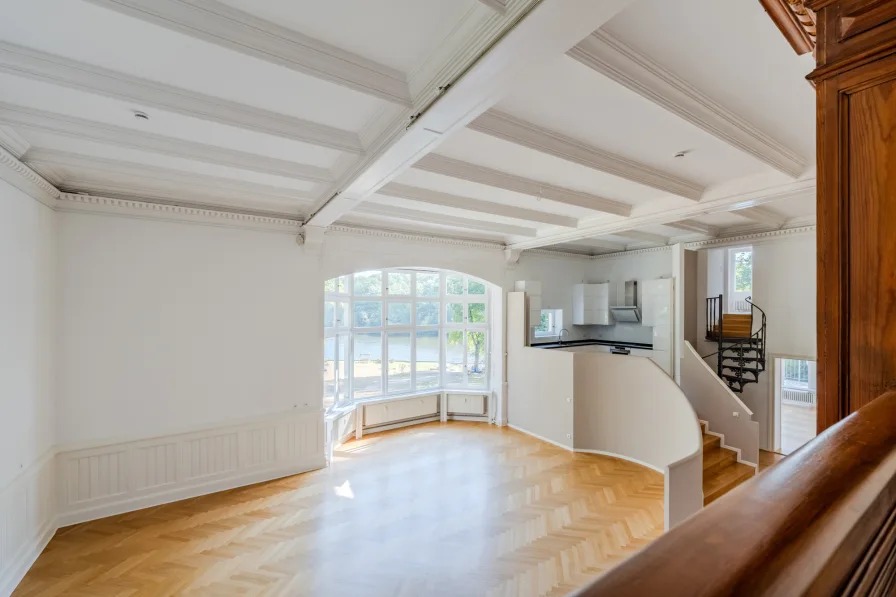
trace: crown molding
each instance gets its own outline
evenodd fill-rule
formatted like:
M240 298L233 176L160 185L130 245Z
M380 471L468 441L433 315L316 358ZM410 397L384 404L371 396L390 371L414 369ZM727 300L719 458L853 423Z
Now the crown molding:
M302 224L302 220L250 212L231 211L215 208L210 208L163 202L69 193L61 193L54 208L63 212L82 212L201 224L297 234Z
M362 151L360 139L355 133L274 112L171 86L11 44L0 42L0 71L15 75L135 103L139 105L168 111L204 120L359 155Z
M521 255L536 255L554 258L562 258L566 259L571 258L585 260L590 260L594 257L589 254L563 250L539 249L530 249L521 251ZM512 249L506 249L509 251L515 251Z
M530 241L523 241L510 245L514 248L526 249L572 242L597 236L607 235L651 225L666 223L718 212L727 212L735 209L759 205L816 193L816 179L811 177L779 185L718 197L706 198L695 204L667 210L658 210L655 203L636 207L632 216L625 220L582 226L576 230L546 235Z
M802 0L759 0L767 13L798 55L802 55L815 50L817 34L816 27L816 16L813 10L807 8Z
M506 248L502 243L453 238L436 235L421 235L384 228L339 224L333 224L326 229L329 232L358 236L370 236L395 240L429 243L502 251Z
M422 222L465 229L478 230L523 237L535 237L537 234L536 229L488 221L483 219L475 219L450 216L423 211L374 203L367 201L357 206L353 213L393 218L418 222Z
M661 247L656 247L633 250L629 250L621 252L600 254L591 256L589 259L593 260L604 259L622 258L641 254L668 251L672 251L672 246L663 246Z
M799 177L807 167L805 159L764 133L673 74L605 32L598 30L587 37L568 52L569 56L696 126L733 147L794 178Z
M22 137L10 126L5 126L0 123L0 146L8 151L19 160L30 148L30 143Z
M703 248L727 246L741 244L746 241L762 241L766 242L779 239L816 233L816 225L810 225L760 232L749 234L743 234L700 241L692 242L685 245L687 249L699 249Z
M630 205L597 196L518 176L435 154L429 154L418 161L413 168L515 192L592 210L627 217L631 214L632 209Z
M245 152L232 150L141 131L23 107L0 102L0 121L11 124L19 128L136 149L249 171L305 181L327 183L332 183L334 176L328 169ZM2 131L0 127L0 145L3 140Z
M492 109L480 116L468 125L470 129L596 170L675 195L695 200L699 200L706 188L702 185L667 173L594 147L499 111Z
M377 191L378 195L393 197L430 204L528 221L571 228L577 227L578 220L574 218L536 210L521 208L504 204L478 200L433 190L396 183L388 183Z
M407 107L412 104L406 78L401 72L292 30L213 0L86 0L92 3L210 43L332 83Z
M61 193L58 189L11 153L0 145L0 178L38 201L50 207L55 206L55 201Z

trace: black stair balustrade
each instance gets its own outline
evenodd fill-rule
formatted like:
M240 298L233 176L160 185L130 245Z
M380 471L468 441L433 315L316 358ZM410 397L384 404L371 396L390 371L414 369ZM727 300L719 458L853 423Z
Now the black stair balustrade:
M724 329L724 316L722 309L724 299L723 295L707 298L707 330L706 339L716 341L718 348L717 352L703 357L716 356L716 371L718 376L723 379L732 391L742 393L746 384L759 382L759 374L765 371L766 359L766 338L767 328L766 315L763 310L752 302L752 296L745 299L751 306L749 332L746 337L740 338L732 336L726 337ZM758 320L759 327L754 331Z

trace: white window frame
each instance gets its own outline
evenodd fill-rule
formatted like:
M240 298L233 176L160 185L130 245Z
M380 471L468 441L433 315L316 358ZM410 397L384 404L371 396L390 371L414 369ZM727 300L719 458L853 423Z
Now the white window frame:
M559 337L559 333L563 326L561 309L542 309L540 314L548 313L550 326L548 330L544 332L536 331L534 333L535 337L540 339L551 338L555 338Z
M455 271L402 268L386 268L356 272L378 271L382 273L381 296L354 296L354 273L343 276L346 280L346 292L337 292L325 292L324 302L344 302L348 306L343 320L334 322L334 326L325 330L325 337L347 337L346 358L346 374L347 386L343 400L339 401L338 366L335 372L337 379L337 394L334 398L334 408L350 403L424 392L439 392L453 389L490 391L491 356L490 319L492 315L489 285L485 281ZM381 333L381 394L354 398L354 336L359 333ZM434 331L438 332L440 353L438 384L433 388L417 389L417 332ZM409 333L410 389L390 391L389 386L389 333ZM446 380L447 350L447 336L449 331L461 331L463 335L463 378L461 383L448 384ZM467 334L472 331L485 333L485 343L482 363L484 367L483 383L472 385L470 381L470 354ZM379 301L382 305L382 325L377 327L356 327L354 320L354 306L355 302ZM429 297L416 296L417 274L439 274L439 296ZM438 302L438 325L417 325L417 306L418 302ZM390 325L388 320L389 304L410 302L410 324ZM389 274L395 273L410 274L410 295L389 295ZM469 323L469 306L476 303L485 303L485 322ZM463 311L463 322L447 323L447 305L451 303L461 303ZM447 293L448 276L463 276L463 295L456 295ZM483 285L484 294L471 296L468 292L470 280Z
M735 257L738 252L747 252L754 253L753 246L742 246L728 249L727 272L727 281L726 286L728 293L727 307L729 313L748 313L751 309L738 309L736 304L740 301L744 301L753 295L752 285L755 271L751 270L751 290L747 292L743 291L739 292L735 290L736 279L735 262Z

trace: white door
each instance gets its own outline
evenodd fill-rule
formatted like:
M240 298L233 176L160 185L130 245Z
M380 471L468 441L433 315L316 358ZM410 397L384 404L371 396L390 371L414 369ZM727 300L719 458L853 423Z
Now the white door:
M751 247L729 248L728 277L728 303L727 307L729 313L751 313L751 307L748 301L752 296L753 251Z

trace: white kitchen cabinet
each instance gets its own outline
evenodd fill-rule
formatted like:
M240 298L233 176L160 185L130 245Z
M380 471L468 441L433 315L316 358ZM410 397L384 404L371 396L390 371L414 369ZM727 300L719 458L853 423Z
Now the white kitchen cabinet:
M528 304L528 320L530 328L539 327L541 320L541 310L543 309L542 298L542 286L540 281L523 280L514 282L514 290L518 292L525 292Z
M574 285L572 325L610 325L609 309L610 283L601 284L578 284Z
M644 280L641 284L641 320L643 326L671 326L673 311L673 287L671 277L666 279Z

